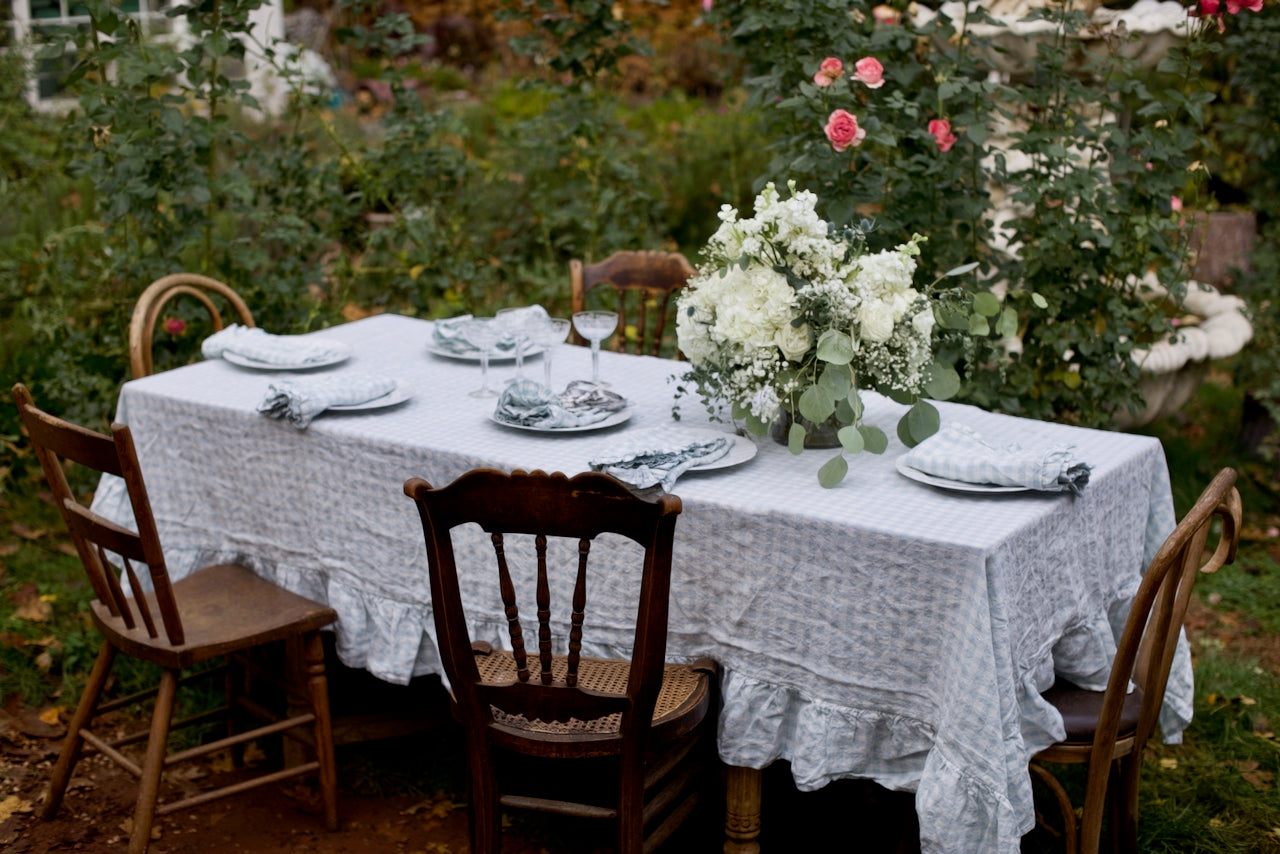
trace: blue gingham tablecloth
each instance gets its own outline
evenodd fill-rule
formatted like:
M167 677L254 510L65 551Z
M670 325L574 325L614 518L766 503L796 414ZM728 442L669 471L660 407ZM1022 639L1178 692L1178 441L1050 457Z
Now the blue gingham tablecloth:
M1156 439L1013 418L942 403L941 417L1025 446L1071 444L1094 469L1085 493L963 494L906 480L893 466L905 449L893 438L886 454L852 456L849 477L833 491L818 487L815 472L834 452L814 450L797 457L765 438L755 458L734 468L685 475L675 487L685 507L677 525L668 653L673 660L712 655L725 669L718 749L727 764L758 768L785 758L803 791L846 777L870 777L891 788L915 791L924 852L1013 852L1034 822L1027 757L1062 735L1061 718L1039 697L1059 673L1084 686L1104 686L1116 638L1146 562L1174 525L1167 466ZM304 432L255 412L272 375L213 360L125 383L117 417L132 428L171 572L178 577L211 560L239 559L268 579L335 607L337 650L343 661L392 682L439 671L421 524L401 485L412 475L443 485L476 465L579 473L630 429L669 425L678 362L603 352L600 373L635 404L626 426L557 436L511 429L488 419L494 400L467 397L480 382L479 367L428 355L429 322L383 314L322 332L353 347L354 358L330 371L365 371L393 376L412 392L412 400L393 409L325 416ZM626 655L631 645L631 615L618 592L637 582L639 566L631 544L611 541L594 549L584 652ZM474 638L502 642L506 632L487 543L478 531L464 533L463 551L487 562L468 582ZM1185 647L1176 664L1163 720L1166 737L1176 737L1191 715L1191 670ZM589 351L566 345L554 361L556 387L590 374ZM865 417L892 437L901 406L867 394ZM104 481L94 502L97 509L123 521L129 512L114 484ZM683 424L708 426L700 402L686 398ZM513 569L526 589L534 571L516 544ZM512 370L492 367L490 382L502 382ZM524 589L525 612L532 614L532 590Z

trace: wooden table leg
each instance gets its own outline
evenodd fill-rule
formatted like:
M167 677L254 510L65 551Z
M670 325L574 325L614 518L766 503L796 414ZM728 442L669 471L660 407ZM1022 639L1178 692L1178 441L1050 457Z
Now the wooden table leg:
M726 838L723 848L724 854L760 854L759 842L762 784L762 770L730 765L727 770L725 834Z

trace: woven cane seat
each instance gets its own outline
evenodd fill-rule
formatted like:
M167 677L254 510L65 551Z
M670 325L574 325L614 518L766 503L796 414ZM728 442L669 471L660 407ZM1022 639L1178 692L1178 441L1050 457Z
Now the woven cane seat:
M707 673L687 664L669 663L664 666L663 680L655 706L653 726L656 733L695 712L705 703L710 681ZM616 736L620 733L621 715L617 713L587 721L572 719L566 722L531 720L522 715L510 714L491 706L495 721L503 726L528 732L557 735L587 735ZM625 693L630 666L630 661L581 657L579 665L578 684L580 688L594 692L621 695ZM475 659L483 684L505 684L517 681L517 668L511 652L495 650L487 653L477 653ZM567 672L567 656L553 656L551 669L554 683L564 685ZM531 681L539 679L536 670L531 676Z

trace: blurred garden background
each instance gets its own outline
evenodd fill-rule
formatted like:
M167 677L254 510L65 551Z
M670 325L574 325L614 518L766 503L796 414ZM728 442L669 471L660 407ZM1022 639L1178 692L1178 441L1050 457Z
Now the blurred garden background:
M1002 296L985 337L947 355L964 380L958 399L1019 415L1157 434L1165 444L1180 514L1223 464L1241 469L1247 523L1241 561L1201 583L1192 625L1197 659L1197 719L1182 746L1154 746L1143 776L1143 851L1280 851L1280 748L1270 722L1280 702L1280 347L1280 2L1110 2L862 3L845 0L516 0L455 3L357 0L277 6L284 41L262 38L259 0L161 4L17 0L0 14L0 375L28 384L44 409L105 429L128 371L126 330L135 299L154 278L182 270L231 283L270 332L305 332L383 311L437 318L538 301L561 315L569 306L569 259L598 260L619 249L679 249L695 263L724 203L746 210L766 180L814 190L831 222L874 223L873 249L926 234L922 277L977 262L967 285ZM11 719L69 706L92 662L94 634L82 615L89 597L10 405L0 408L0 699ZM157 370L195 359L209 323L195 306L174 306L156 345ZM836 109L855 114L865 137L839 151L825 126ZM1253 333L1211 322L1199 285L1210 284ZM1148 408L1163 374L1179 376L1186 405ZM883 86L855 81L855 60L872 55L883 65ZM841 77L818 79L826 58L842 58ZM1157 372L1151 354L1171 351L1183 361Z

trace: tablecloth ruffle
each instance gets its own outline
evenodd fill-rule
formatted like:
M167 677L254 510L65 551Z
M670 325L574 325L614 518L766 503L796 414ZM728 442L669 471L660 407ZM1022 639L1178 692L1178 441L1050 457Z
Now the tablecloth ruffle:
M798 689L765 684L731 671L722 679L723 709L719 729L720 758L727 764L761 769L779 758L789 761L797 789L815 791L835 780L852 777L869 778L890 789L916 792L918 815L930 815L930 822L921 826L922 852L973 850L1018 851L1020 837L1031 829L1029 821L1019 821L1018 815L1030 816L1030 809L1015 810L1006 793L994 791L964 771L961 763L948 760L946 745L937 744L931 728L913 717L838 707L808 696ZM927 783L916 786L922 755ZM787 745L804 744L810 747L801 751L788 750ZM932 804L932 814L918 807L922 802ZM980 848L972 847L975 840L983 840Z

